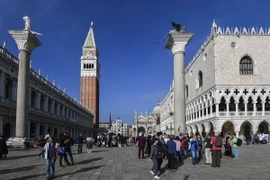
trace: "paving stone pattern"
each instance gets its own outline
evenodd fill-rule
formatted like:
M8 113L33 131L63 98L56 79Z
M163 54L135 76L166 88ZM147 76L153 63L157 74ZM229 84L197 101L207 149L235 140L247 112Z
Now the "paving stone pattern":
M56 169L55 179L64 180L137 180L149 180L154 179L152 175L149 171L153 163L147 159L138 159L137 154L137 150L136 146L119 148L94 148L93 153L89 154L85 153L79 154L76 153L76 145L73 146L73 155L75 162L74 166L59 167L57 160ZM269 171L270 163L270 145L244 145L239 148L240 156L239 160L223 157L221 164L221 168L213 168L208 165L204 165L204 161L196 165L192 165L190 158L186 159L184 163L179 165L177 172L172 172L168 170L165 170L167 161L163 161L162 168L165 172L161 175L160 179L169 180L209 180L207 179L216 180L268 180L270 177ZM20 180L45 179L45 160L38 157L39 149L33 148L28 150L10 150L7 158L0 159L0 180Z

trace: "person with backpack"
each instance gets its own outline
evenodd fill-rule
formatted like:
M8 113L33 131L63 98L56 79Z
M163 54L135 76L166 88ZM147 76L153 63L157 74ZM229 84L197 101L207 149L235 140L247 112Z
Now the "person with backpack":
M211 138L212 150L212 165L210 166L215 167L220 167L221 161L221 152L223 144L223 141L220 135L220 133L216 132L215 131L215 136Z
M234 158L237 159L239 158L238 147L240 145L240 141L243 142L240 140L238 144L238 138L236 137L236 133L233 133L232 139L231 142L232 153Z

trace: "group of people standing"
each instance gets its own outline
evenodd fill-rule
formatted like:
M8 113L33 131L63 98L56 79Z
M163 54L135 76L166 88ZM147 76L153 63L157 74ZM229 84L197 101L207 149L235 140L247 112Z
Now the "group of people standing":
M72 153L71 148L74 144L74 140L69 136L67 132L65 132L60 135L60 138L59 143L57 143L55 137L51 136L47 134L44 139L40 137L38 142L33 146L38 147L39 147L41 151L38 155L40 157L44 157L46 161L46 179L50 179L54 178L55 170L55 164L58 157L59 155L59 166L61 167L65 167L63 164L63 159L66 166L72 166L74 165L74 161ZM82 146L85 140L82 135L81 133L80 135L75 141L79 142L78 143L78 154L82 152L83 148ZM86 138L87 152L87 153L91 153L92 151L92 146L93 140L90 135ZM68 157L69 155L69 159L68 161Z
M167 168L173 172L175 172L177 168L177 160L182 163L191 153L192 160L192 164L194 165L198 164L201 160L205 160L205 165L211 165L211 167L221 167L222 149L224 146L225 150L225 156L228 141L231 148L231 156L236 159L240 158L239 157L238 150L238 146L241 146L242 140L237 138L235 133L231 136L227 133L224 141L219 132L214 134L210 133L204 138L199 134L195 135L191 134L189 135L185 135L173 136L163 135L163 132L158 132L155 137L148 136L146 139L142 133L137 138L138 154L138 158L145 158L144 152L148 153L149 158L153 161L153 165L149 173L153 174L155 179L159 179L161 172L160 173L162 163L164 159L168 160Z

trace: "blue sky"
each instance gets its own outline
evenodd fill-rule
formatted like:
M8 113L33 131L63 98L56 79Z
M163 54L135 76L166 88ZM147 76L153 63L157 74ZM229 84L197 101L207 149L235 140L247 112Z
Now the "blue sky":
M123 121L132 124L135 110L139 112L151 111L157 103L158 98L163 99L168 92L173 76L173 62L171 52L165 48L165 43L157 45L156 42L160 40L171 27L171 20L179 22L186 26L187 31L196 33L186 50L185 65L190 61L210 32L212 22L214 18L217 24L224 27L270 27L270 2L265 0L149 0L0 0L0 41L8 40L7 49L17 57L18 51L15 43L6 30L23 29L24 23L21 17L27 12L30 16L32 29L43 34L39 39L44 44L32 53L33 68L37 70L41 67L43 76L49 75L51 81L55 79L57 86L61 84L61 88L65 88L68 95L79 98L80 76L80 58L82 51L82 47L90 26L90 22L93 21L96 41L100 55L101 72L100 87L100 121L109 121L109 111L111 111L113 120L120 117Z

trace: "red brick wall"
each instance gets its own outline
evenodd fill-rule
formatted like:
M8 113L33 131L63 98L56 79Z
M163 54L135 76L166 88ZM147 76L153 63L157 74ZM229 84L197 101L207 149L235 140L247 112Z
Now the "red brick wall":
M90 110L94 113L94 119L93 121L94 127L98 127L99 125L99 80L95 77L84 76L82 77L81 78L81 102L83 106Z

